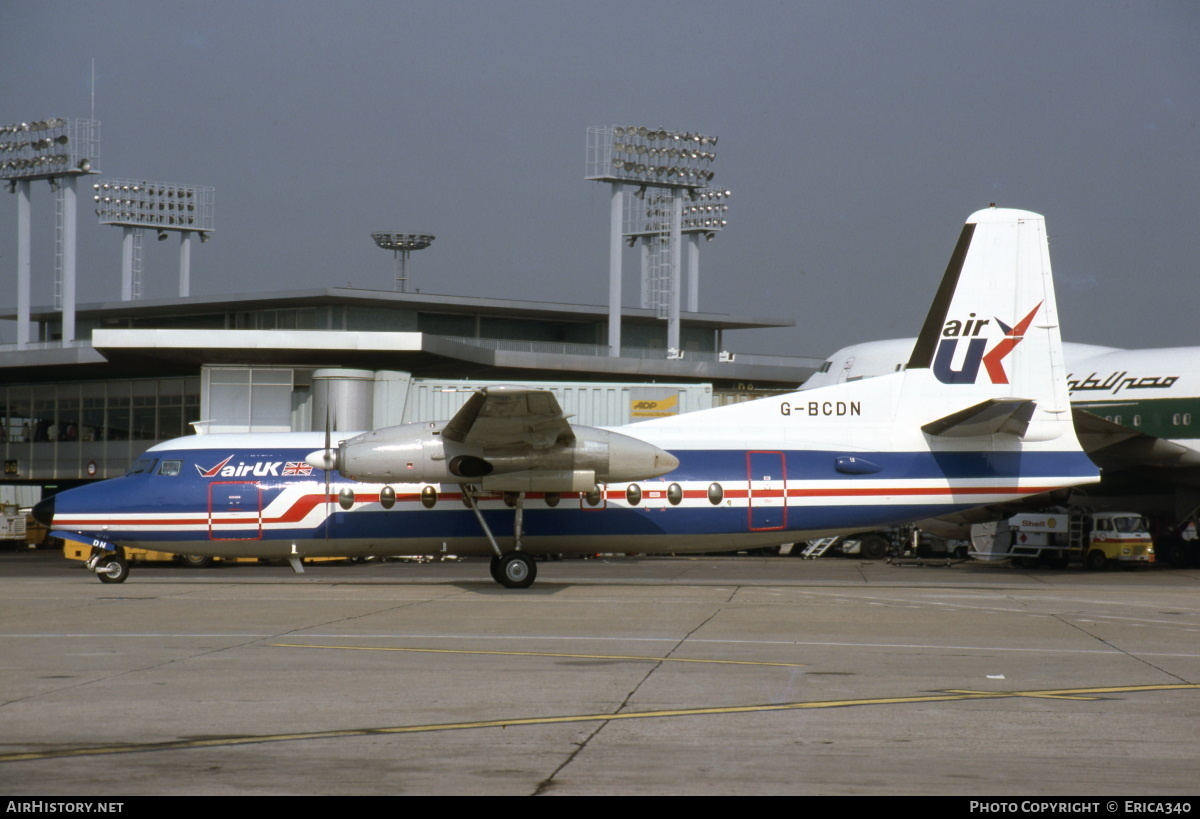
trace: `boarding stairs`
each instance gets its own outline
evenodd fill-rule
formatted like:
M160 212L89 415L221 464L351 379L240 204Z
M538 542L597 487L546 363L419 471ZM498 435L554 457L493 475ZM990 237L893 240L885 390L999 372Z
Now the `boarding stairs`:
M842 539L840 536L833 536L808 541L805 549L801 552L801 556L806 559L815 559L823 556Z

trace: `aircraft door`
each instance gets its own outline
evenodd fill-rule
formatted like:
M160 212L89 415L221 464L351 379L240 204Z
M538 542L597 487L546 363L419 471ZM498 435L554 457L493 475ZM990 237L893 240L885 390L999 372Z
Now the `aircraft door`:
M642 498L639 505L646 509L661 510L667 508L668 483L660 478L645 481L640 484L642 491Z
M254 482L214 482L209 485L209 505L208 528L209 540L257 540L262 538L262 489Z
M787 521L786 492L787 488L785 456L783 452L747 452L748 485L748 527L750 531L779 530L785 528Z

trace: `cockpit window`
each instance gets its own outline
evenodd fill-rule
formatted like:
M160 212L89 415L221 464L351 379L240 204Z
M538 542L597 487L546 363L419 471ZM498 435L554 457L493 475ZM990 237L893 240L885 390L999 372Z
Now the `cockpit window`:
M140 458L132 464L125 474L129 476L153 471L157 458Z
M173 476L180 474L182 464L182 460L164 460L159 467L158 474L162 475Z

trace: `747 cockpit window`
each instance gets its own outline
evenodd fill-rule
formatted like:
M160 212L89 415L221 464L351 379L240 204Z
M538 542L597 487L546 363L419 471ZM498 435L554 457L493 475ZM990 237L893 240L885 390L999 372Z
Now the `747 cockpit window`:
M180 475L182 464L182 460L164 460L158 470L158 474L162 475L173 476Z
M140 458L132 464L125 474L128 476L144 473L151 472L157 462L157 458Z

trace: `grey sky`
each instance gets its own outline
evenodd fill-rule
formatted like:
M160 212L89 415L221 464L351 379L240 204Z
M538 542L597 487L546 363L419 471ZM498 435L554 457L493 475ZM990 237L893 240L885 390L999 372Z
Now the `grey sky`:
M796 319L795 330L734 335L726 345L736 350L822 356L847 343L916 334L965 216L990 202L1046 213L1066 339L1128 347L1196 345L1200 262L1200 3L1087 0L979 2L710 2L482 2L230 2L3 2L0 122L89 115L93 56L103 176L216 186L215 241L192 247L193 294L233 293L332 285L391 289L391 257L367 236L373 230L433 232L438 240L413 258L413 285L425 292L602 304L607 298L608 187L583 180L588 125L643 125L718 135L715 183L734 190L728 229L702 249L701 310ZM88 185L81 189L80 300L119 299L120 231L96 225ZM53 203L47 185L34 187L34 305L51 303ZM174 295L178 242L150 238L146 254L146 297ZM0 192L0 276L9 309L15 308L16 198ZM637 301L636 256L626 258L626 304Z

